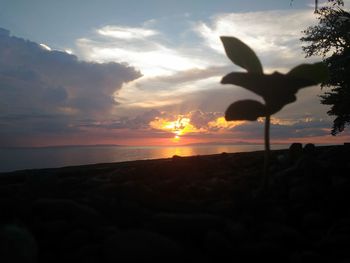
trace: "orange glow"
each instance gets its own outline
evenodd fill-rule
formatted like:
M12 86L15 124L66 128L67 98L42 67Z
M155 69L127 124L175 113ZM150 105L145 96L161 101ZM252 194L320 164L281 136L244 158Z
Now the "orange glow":
M174 134L175 134L173 140L174 142L178 142L180 140L180 136L182 136L188 133L197 133L201 131L199 130L190 123L190 118L185 117L183 116L179 116L175 121L171 121L167 119L159 118L157 118L149 124L152 128L165 131L168 131Z
M223 129L229 129L239 125L241 125L245 123L245 121L233 121L227 122L224 117L220 117L213 121L209 122L208 125L210 128Z
M150 127L157 130L166 131L173 134L175 136L170 138L170 142L175 143L179 143L184 144L186 140L184 140L186 134L194 134L198 135L203 134L209 134L213 132L220 133L220 134L225 133L230 129L236 126L241 125L246 122L242 121L227 122L224 117L219 117L214 120L207 123L207 124L200 128L195 127L191 122L191 117L190 113L189 115L179 115L174 117L174 119L166 118L156 118L149 123Z

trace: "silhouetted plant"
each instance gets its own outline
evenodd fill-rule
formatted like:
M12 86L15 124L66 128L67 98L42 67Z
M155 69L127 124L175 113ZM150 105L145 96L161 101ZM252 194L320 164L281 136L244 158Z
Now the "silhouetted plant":
M282 74L278 72L271 74L264 74L262 65L260 61L253 50L237 38L222 36L221 40L223 43L226 54L233 63L247 70L247 72L233 72L223 77L221 84L232 84L241 86L261 96L264 100L266 104L253 100L243 100L232 103L225 112L225 118L227 121L244 120L254 121L261 117L265 117L265 134L264 138L265 146L263 189L266 190L268 186L269 153L270 151L270 137L269 133L270 127L270 119L271 115L281 110L285 105L296 101L296 94L299 89L318 84L324 81L328 77L327 68L322 62L311 64L302 64L297 66L286 74Z

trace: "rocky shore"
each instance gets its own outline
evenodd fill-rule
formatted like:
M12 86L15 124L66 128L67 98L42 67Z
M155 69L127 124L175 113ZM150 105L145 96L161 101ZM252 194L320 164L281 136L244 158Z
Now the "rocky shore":
M85 262L151 262L157 260L164 262L286 262L294 263L319 262L350 263L350 145L316 147L309 145L292 144L291 149L272 151L270 170L271 178L268 193L258 192L262 180L263 152L255 152L186 157L176 156L166 159L92 165L51 169L20 171L0 174L0 262L47 262L54 263Z

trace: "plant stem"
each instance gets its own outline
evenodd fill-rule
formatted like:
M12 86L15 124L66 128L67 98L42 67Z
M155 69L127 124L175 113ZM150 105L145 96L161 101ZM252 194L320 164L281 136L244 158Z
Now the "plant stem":
M264 160L263 179L263 190L266 192L268 190L269 180L269 165L270 147L270 134L269 136L270 128L270 115L267 115L265 119L265 126L264 139L265 147Z

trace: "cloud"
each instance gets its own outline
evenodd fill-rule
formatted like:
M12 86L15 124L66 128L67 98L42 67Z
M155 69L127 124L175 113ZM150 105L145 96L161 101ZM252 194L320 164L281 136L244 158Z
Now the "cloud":
M210 18L208 22L198 21L189 21L190 17L186 17L187 23L182 21L180 32L181 37L177 36L177 42L173 40L176 36L160 30L159 21L154 20L139 27L123 27L115 25L108 25L96 30L94 34L88 37L78 39L77 44L83 57L88 60L103 62L110 61L126 61L141 70L143 77L128 83L116 94L116 100L121 103L120 108L122 112L132 111L137 112L154 108L161 110L176 110L180 113L196 109L207 111L224 111L223 105L228 106L232 101L228 98L256 98L256 96L238 87L230 86L231 93L220 84L221 77L236 68L226 56L219 38L222 35L230 35L238 37L251 46L260 56L266 70L271 71L275 70L286 71L297 64L305 62L302 52L300 39L303 29L316 22L312 10L298 10L236 13L218 14ZM214 99L208 99L207 95L212 95ZM224 93L224 97L220 95L219 91Z
M123 27L110 25L96 30L94 34L86 38L81 38L77 40L77 44L83 57L88 60L103 62L112 61L126 61L140 70L144 77L125 84L121 90L116 94L116 99L120 104L120 108L124 113L133 111L148 110L153 108L160 109L164 109L181 104L185 96L196 89L203 90L209 87L212 88L213 84L218 85L220 80L220 76L229 71L221 62L217 63L211 64L212 60L206 58L212 56L195 46L186 44L187 40L177 45L169 40L173 38L163 32L151 28L157 26L158 21L152 21L152 23L146 23L140 27ZM119 31L138 32L126 37ZM189 27L183 30L189 30ZM102 33L106 31L110 33Z
M81 38L77 40L77 44L83 57L89 60L102 62L119 61L125 61L141 70L142 74L146 76L150 76L169 75L175 72L196 68L203 68L203 61L199 59L194 58L189 54L185 54L181 49L168 45L164 35L155 30L143 27L124 27L109 25L96 30L95 35L88 38Z
M304 60L301 47L304 43L300 42L303 30L317 22L316 17L310 9L305 10L279 10L259 12L233 13L220 14L213 16L210 22L199 22L195 23L194 30L203 40L206 46L219 54L225 54L219 36L234 36L240 39L254 49L261 61L267 71L279 70L284 71L294 66Z
M124 27L116 26L105 26L97 31L100 35L112 37L118 39L124 39L128 40L133 39L141 39L156 35L160 32L157 32L157 31L149 29L137 28Z
M42 44L38 44L24 39L11 36L8 30L0 29L0 120L2 128L0 132L4 136L15 131L28 135L32 132L49 132L72 131L72 123L84 118L110 118L116 110L117 103L114 99L114 93L121 88L122 84L140 77L140 73L128 65L113 62L101 64L93 62L80 61L77 57L61 51L52 50Z
M275 119L275 122L272 123L270 128L271 130L271 137L274 140L283 140L291 138L309 138L322 136L326 136L330 135L329 123L327 121L315 119L310 119L300 120L296 122L291 123L287 121ZM264 126L263 120L258 122L246 122L242 125L239 125L231 129L232 133L239 133L241 138L262 138Z
M207 47L220 54L225 54L219 38L221 36L234 36L242 40L255 50L262 62L264 66L271 69L282 69L292 66L301 61L303 56L301 48L302 43L299 40L302 35L301 31L311 25L315 24L316 20L314 14L308 10L285 11L278 10L276 11L253 12L243 13L232 13L220 14L213 17L210 22L197 22L194 27L194 31L202 38Z
M89 119L83 120L77 125L82 128L96 128L109 130L122 129L146 130L150 129L149 123L163 115L164 117L164 113L154 109L144 112L134 117L119 117L116 119L102 121L100 120L93 120Z

